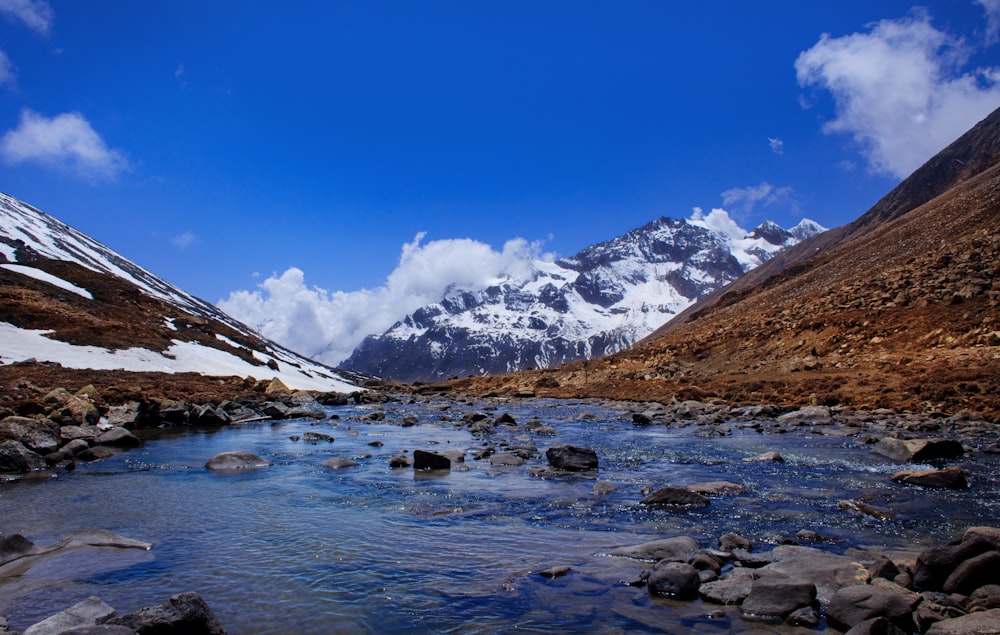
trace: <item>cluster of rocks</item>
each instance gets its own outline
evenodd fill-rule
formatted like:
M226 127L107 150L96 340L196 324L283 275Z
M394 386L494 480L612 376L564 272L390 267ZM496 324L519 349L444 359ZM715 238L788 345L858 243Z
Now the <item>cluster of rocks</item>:
M1000 527L972 527L950 544L926 549L916 557L851 549L840 555L795 543L822 538L806 530L788 543L760 553L753 551L749 540L731 533L719 538L717 547L704 549L692 537L680 536L612 550L609 555L654 563L629 584L646 587L651 595L685 601L700 597L705 603L737 607L743 620L820 629L824 614L828 625L853 635L928 633L932 635L953 635L973 633L1000 633ZM554 569L540 573L551 578Z
M115 451L140 446L142 441L131 431L145 427L197 426L218 426L256 421L301 418L323 419L327 416L322 407L386 400L385 396L370 391L350 394L292 391L275 379L261 393L251 392L231 400L221 400L210 394L194 395L186 401L161 398L152 398L109 405L97 398L98 391L92 384L72 393L63 388L54 389L38 400L20 403L15 411L6 410L6 415L0 421L0 473L19 473L52 468L73 469L78 461L87 462L109 458Z
M225 635L225 631L211 609L197 593L187 592L172 596L162 604L142 608L134 612L119 616L116 610L97 597L92 596L27 628L22 632L3 630L10 635Z

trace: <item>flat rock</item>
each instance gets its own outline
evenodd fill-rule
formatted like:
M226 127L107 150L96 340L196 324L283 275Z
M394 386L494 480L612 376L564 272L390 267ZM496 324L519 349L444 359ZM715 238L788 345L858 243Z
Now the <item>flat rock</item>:
M938 470L903 470L892 475L891 480L899 483L924 487L942 489L968 489L968 471L958 465Z
M688 486L687 489L694 492L705 495L743 495L746 491L746 487L740 484L734 483L727 481L710 481L697 483Z
M212 457L205 465L209 470L218 471L228 471L251 470L263 468L271 465L270 462L252 453L241 451L233 451L218 454Z
M710 500L703 495L685 488L669 487L664 487L654 491L638 502L643 505L655 508L683 509L704 507L710 504Z
M786 579L811 582L816 585L818 600L822 603L828 602L835 592L843 587L863 584L868 581L869 575L864 565L849 557L829 553L816 548L793 545L785 545L774 548L767 556L773 561L756 570L758 577L779 576Z
M912 632L915 626L912 617L912 612L922 598L919 594L908 592L900 587L898 592L888 586L890 585L868 585L864 584L844 587L834 593L827 607L827 618L832 626L845 631L866 620L878 617L884 617L905 631Z
M816 599L817 592L816 587L812 582L766 577L753 582L750 592L741 605L741 614L746 620L773 623L781 623L793 612L799 609L811 606Z
M754 570L746 568L735 568L720 579L702 584L699 589L699 593L703 600L717 604L734 605L741 603L751 592L756 575Z
M659 540L647 542L636 545L616 548L610 551L608 555L646 561L659 561L664 560L686 562L699 550L699 543L689 536L678 536Z
M964 448L960 442L954 440L938 439L909 439L905 440L888 437L883 437L873 448L873 452L899 462L925 462L930 460L959 458L964 455Z
M332 470L341 469L359 466L360 463L352 459L341 457L333 457L323 462L322 466Z
M29 627L24 631L24 635L61 635L72 628L81 627L96 626L105 623L115 615L116 611L98 598L92 596L67 609Z
M519 456L511 453L497 453L499 454L494 454L489 457L490 465L500 467L517 466L524 465L525 460Z
M122 427L114 427L109 430L101 434L97 439L98 444L107 446L129 448L141 446L141 442L136 436L126 429Z
M832 423L832 417L829 407L823 406L808 406L779 416L776 420L779 423L793 425L826 425Z
M931 626L926 635L1000 635L1000 609L991 609L937 622Z
M567 574L571 571L571 567L564 565L558 565L539 572L539 575L549 578L554 578L563 576Z

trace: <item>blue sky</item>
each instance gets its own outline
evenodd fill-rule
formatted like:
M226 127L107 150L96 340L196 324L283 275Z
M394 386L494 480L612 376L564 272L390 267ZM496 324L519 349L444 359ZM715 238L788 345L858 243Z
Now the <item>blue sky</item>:
M912 169L1000 104L1000 0L784 2L329 2L177 1L173 2L0 0L0 188L88 233L169 281L214 303L241 289L268 299L260 284L297 270L302 294L384 290L398 271L404 246L414 252L435 241L453 245L502 253L507 240L523 238L529 249L566 255L662 216L685 217L695 208L724 207L745 228L770 218L788 227L805 215L831 227L856 218Z

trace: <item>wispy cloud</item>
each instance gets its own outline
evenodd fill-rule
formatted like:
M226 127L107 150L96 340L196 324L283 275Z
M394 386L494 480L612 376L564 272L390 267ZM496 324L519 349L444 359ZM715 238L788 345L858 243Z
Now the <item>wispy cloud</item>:
M186 249L198 241L197 236L191 232L184 232L170 239L171 244L181 250Z
M978 4L984 9L987 21L986 41L990 44L997 42L1000 37L1000 0L974 0Z
M500 252L483 243L469 239L435 240L422 245L423 233L403 247L399 263L380 288L348 292L333 292L306 285L304 272L294 267L265 279L255 291L237 290L217 303L221 309L283 345L330 364L341 363L367 335L381 333L421 306L439 301L448 290L481 290L507 276L524 279L534 274L533 260L539 257L540 246L521 239L509 240Z
M784 155L784 142L780 138L774 137L769 137L768 140L770 148L773 153L777 155Z
M44 35L49 33L54 16L51 6L44 0L0 0L0 13L16 19L20 21L32 30Z
M122 152L110 148L79 112L64 113L49 119L25 108L22 112L18 127L7 132L0 141L0 156L7 164L35 163L72 172L87 178L111 179L129 166Z
M16 78L14 68L8 56L2 51L0 51L0 85L10 85L14 84Z
M902 178L995 109L1000 102L1000 68L991 67L962 72L968 53L963 41L934 27L928 13L919 11L908 17L869 24L866 31L835 38L825 33L813 47L801 53L795 63L799 85L806 87L817 87L829 91L834 98L836 117L823 126L825 133L848 133L859 145L871 171ZM990 16L997 16L997 0L980 1Z
M794 207L793 190L788 186L777 187L767 182L763 182L758 185L739 188L731 188L721 193L724 205L748 214L760 205L766 207L782 204L788 204Z

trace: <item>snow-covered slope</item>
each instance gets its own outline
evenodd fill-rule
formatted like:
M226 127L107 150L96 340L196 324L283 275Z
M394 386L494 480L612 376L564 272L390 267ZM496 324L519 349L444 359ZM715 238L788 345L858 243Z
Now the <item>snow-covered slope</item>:
M530 274L520 278L509 276L482 290L452 289L438 302L422 307L381 334L367 337L342 367L408 381L444 379L452 375L489 374L551 366L581 358L601 356L627 348L701 297L729 282L802 239L824 229L808 219L789 231L769 221L748 232L740 227L721 209L682 220L663 217L614 239L588 247L572 257L553 262L534 260Z
M258 379L278 378L291 388L328 391L354 391L362 377L318 364L263 338L212 305L178 289L76 229L6 194L0 194L0 286L4 290L0 313L0 364L22 361L56 362L68 368L121 369L126 371L193 372L205 375L254 377Z

